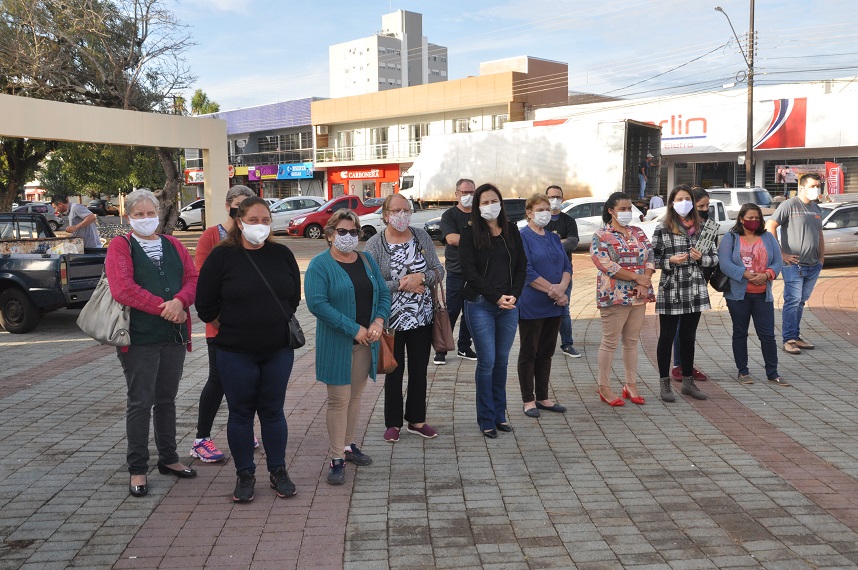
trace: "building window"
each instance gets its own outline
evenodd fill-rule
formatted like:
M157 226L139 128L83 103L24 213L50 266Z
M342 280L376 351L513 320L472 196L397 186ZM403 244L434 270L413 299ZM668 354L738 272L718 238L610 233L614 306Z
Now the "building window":
M388 154L388 127L381 127L379 128L373 128L369 129L371 150L371 158L377 159L382 158L387 158Z
M469 120L466 118L462 118L453 120L454 133L464 133L469 132Z
M502 114L498 115L492 115L492 129L497 130L502 129L504 124L508 121L508 114Z

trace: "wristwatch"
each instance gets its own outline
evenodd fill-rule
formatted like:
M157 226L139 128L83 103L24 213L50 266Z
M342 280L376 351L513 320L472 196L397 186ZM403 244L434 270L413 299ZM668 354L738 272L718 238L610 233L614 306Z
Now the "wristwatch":
M422 274L421 283L421 285L426 285L426 278L425 274L426 273Z

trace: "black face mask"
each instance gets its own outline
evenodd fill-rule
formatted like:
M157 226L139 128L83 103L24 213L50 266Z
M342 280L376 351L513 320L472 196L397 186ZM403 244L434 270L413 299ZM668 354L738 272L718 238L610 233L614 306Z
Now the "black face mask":
M235 220L238 216L238 208L236 207L230 207L229 212L229 217Z
M708 209L706 210L700 210L699 209L698 214L703 221L709 220L708 219L709 215L709 211Z

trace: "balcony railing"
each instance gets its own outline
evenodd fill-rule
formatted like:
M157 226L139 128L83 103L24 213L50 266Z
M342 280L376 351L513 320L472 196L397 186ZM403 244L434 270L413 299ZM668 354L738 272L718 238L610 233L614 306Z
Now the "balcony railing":
M420 152L420 141L407 141L403 142L331 148L315 149L315 162L319 163L376 160L402 160L418 156Z

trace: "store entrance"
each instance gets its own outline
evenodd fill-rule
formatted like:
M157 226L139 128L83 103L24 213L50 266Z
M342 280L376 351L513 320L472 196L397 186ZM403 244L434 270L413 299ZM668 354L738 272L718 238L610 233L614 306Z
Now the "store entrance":
M710 163L677 163L674 170L675 184L687 184L691 186L700 186L704 188L727 187L737 187L737 168L735 162L714 162ZM744 185L744 179L740 182Z
M362 181L361 186L362 191L361 194L364 200L376 197L376 183L373 179L373 181Z

